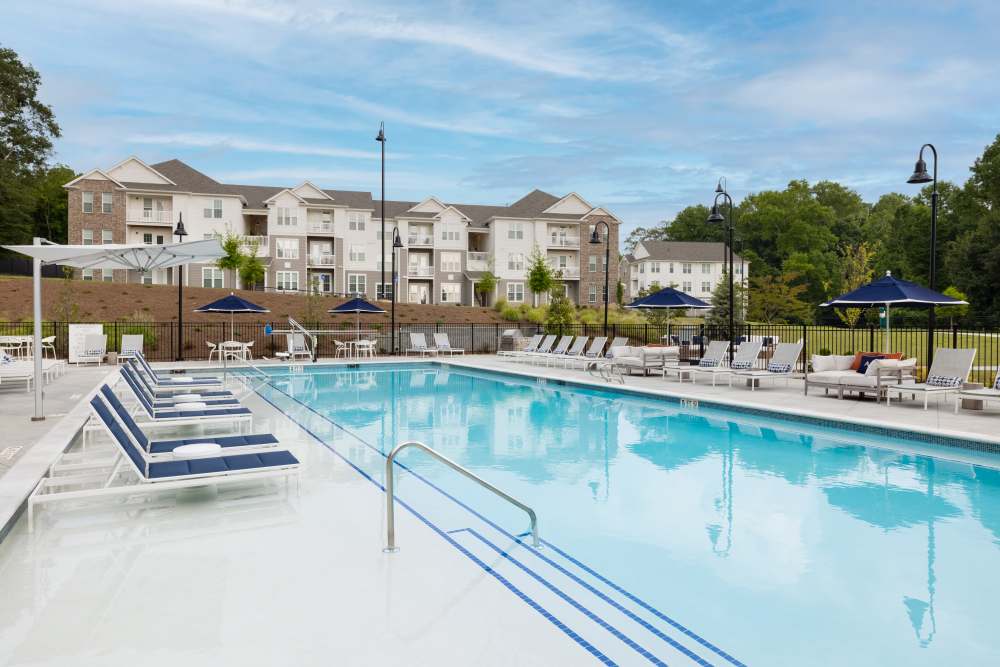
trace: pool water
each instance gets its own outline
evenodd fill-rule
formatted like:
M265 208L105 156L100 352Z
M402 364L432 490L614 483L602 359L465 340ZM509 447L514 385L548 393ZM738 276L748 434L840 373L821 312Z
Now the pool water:
M296 375L275 375L262 394L296 400L366 443L377 454L346 446L342 454L380 481L385 454L402 440L415 439L428 444L536 509L545 539L652 604L746 664L942 665L1000 663L1000 635L994 630L1000 578L1000 457L711 407L684 407L665 400L426 364L407 367L380 366L339 370L311 368ZM399 456L405 465L515 534L526 529L525 516L414 449ZM412 488L400 482L399 497L405 501Z

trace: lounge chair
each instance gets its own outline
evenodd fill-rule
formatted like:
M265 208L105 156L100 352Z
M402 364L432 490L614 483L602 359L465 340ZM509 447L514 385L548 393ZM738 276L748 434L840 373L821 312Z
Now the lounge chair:
M977 353L977 349L956 349L944 348L935 350L933 362L924 383L891 385L886 388L886 405L890 405L891 397L894 393L901 398L908 393L915 399L917 394L923 394L923 409L927 409L929 395L945 396L960 392L971 370Z
M571 344L574 338L571 334L567 336L562 336L552 350L548 352L539 352L527 355L528 360L532 363L539 361L547 364L549 359L555 356L562 357Z
M189 382L167 383L159 385L152 384L148 374L144 373L136 359L130 359L121 367L131 370L133 377L146 387L150 395L159 398L170 398L179 395L216 398L225 397L233 398L233 393L227 390L219 388L220 385ZM197 400L189 398L185 400Z
M497 354L500 356L514 356L519 353L531 351L535 351L544 338L543 334L535 334L528 342L525 347L520 350L515 349L509 350L498 350ZM519 338L516 340L523 340Z
M148 385L143 382L142 378L129 367L124 366L119 370L127 384L136 393L142 393L146 399L153 407L155 411L166 411L176 409L178 405L196 403L214 407L231 406L239 406L239 401L230 393L215 396L187 393L188 394L159 395L153 394Z
M736 371L745 371L753 369L762 349L762 341L745 341L740 344L729 367L721 364L694 367L690 368L691 379L693 384L699 375L704 375L712 377L712 385L715 386L717 378L731 374Z
M0 382L25 382L26 391L31 389L34 378L35 369L33 360L15 360L4 353L0 353ZM63 360L42 359L42 378L45 383L50 382L63 371L65 364Z
M539 345L533 350L526 349L519 352L514 355L515 359L519 360L528 359L539 354L547 354L551 349L556 340L557 336L555 335L546 335Z
M463 348L453 348L450 344L448 333L435 333L434 336L435 346L439 354L442 353L446 353L451 355L458 354L464 355L465 351Z
M92 363L102 365L106 352L107 340L107 336L103 334L89 334L84 337L83 348L77 358L76 364Z
M230 421L240 422L252 420L252 414L250 410L240 405L211 406L202 401L180 402L167 409L157 408L139 388L129 376L125 376L126 382L137 402L149 419L149 424L198 424L211 422Z
M564 367L584 357L584 353L590 337L582 336L578 336L574 341L572 345L560 356L547 360L554 364L561 363Z
M664 368L663 374L665 378L671 375L677 375L678 381L682 381L686 378L691 378L696 368L712 368L721 366L728 351L729 347L729 341L711 341L705 350L698 366L668 366Z
M133 359L128 362L134 362L138 370L145 374L150 383L159 389L174 387L199 386L213 386L222 384L221 378L211 376L196 377L188 375L179 375L156 373L145 358L142 352L136 352Z
M42 479L28 498L27 508L29 531L33 530L34 513L37 506L64 500L76 501L87 498L164 491L191 487L210 486L292 476L298 473L300 463L290 451L274 448L262 451L220 455L208 456L203 451L212 447L195 445L187 447L196 458L184 458L189 452L173 450L170 459L162 457L158 460L147 455L131 434L116 420L112 411L100 395L94 395L90 403L117 451L109 473L103 466L103 462L90 465L91 471L78 474L58 472L59 463L50 467L48 476ZM121 478L123 472L131 472L136 481L132 484ZM82 464L76 463L73 468L80 469Z
M615 337L609 346L604 355L607 358L612 358L623 348L629 347L629 337Z
M954 410L957 415L964 400L980 401L984 403L992 401L1000 402L1000 373L999 371L994 380L992 387L976 389L962 389L955 394L955 405Z
M214 443L225 449L274 447L279 443L278 439L270 433L252 434L198 436L178 439L152 440L133 418L127 409L108 385L104 384L100 389L101 395L117 416L118 421L132 434L135 440L146 453L152 455L171 454L178 446L203 443Z
M123 364L124 360L134 358L137 353L142 355L143 349L143 343L144 339L143 335L122 335L121 342L118 354L118 362Z
M409 332L410 342L410 347L405 351L408 356L412 351L420 355L420 356L437 354L438 350L435 348L428 347L424 333L419 333Z
M729 385L732 386L733 378L747 378L752 392L762 380L770 380L784 377L786 385L795 372L795 366L803 348L803 342L797 343L778 343L773 355L765 370L755 369L744 370L734 369L729 376Z

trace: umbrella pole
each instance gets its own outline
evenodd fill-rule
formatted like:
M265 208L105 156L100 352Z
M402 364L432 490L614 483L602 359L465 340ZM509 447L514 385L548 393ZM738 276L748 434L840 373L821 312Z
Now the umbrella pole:
M886 354L891 354L891 339L890 316L890 304L886 302L886 322L885 341L884 345Z

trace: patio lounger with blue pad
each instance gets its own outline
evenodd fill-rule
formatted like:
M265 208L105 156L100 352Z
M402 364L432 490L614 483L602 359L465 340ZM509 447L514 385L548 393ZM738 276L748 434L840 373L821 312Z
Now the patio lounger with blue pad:
M955 394L955 414L958 414L960 408L964 407L963 400L981 401L984 404L990 401L996 401L1000 402L1000 372L998 372L994 380L992 387L976 389L963 389Z
M171 459L151 459L114 417L111 410L99 395L94 395L90 402L110 438L117 453L111 465L95 464L89 473L55 474L56 465L51 466L48 476L40 480L28 499L27 508L29 532L33 529L34 510L38 505L67 500L76 501L98 497L168 491L178 489L248 482L276 478L287 478L298 474L300 463L290 451L280 449L225 455L205 455L203 451L193 454L194 458L185 458L185 451L174 452ZM123 473L132 473L123 479ZM129 478L134 478L134 483L129 483Z
M689 368L693 384L697 376L702 375L712 376L712 385L715 386L717 378L724 375L730 375L734 372L751 370L760 354L762 347L762 340L745 341L740 344L729 367L721 364L693 367Z
M584 368L592 362L601 358L603 350L607 341L607 337L595 337L584 352L578 356L572 358L566 363L569 365L580 363Z
M886 403L888 407L893 393L901 398L909 393L914 399L918 393L923 395L923 409L927 409L929 396L933 394L943 396L960 392L970 373L977 353L976 348L964 349L941 348L935 351L933 362L924 383L888 385L886 389Z
M126 377L127 382L138 403L143 409L150 420L149 425L159 424L202 423L214 421L246 421L252 419L252 414L250 410L240 405L232 405L213 407L201 402L178 403L166 409L156 408L144 393L132 385L130 380Z
M579 336L562 356L549 360L553 363L562 363L564 367L568 366L574 361L584 358L584 353L590 337L584 336Z
M99 393L117 416L118 420L132 435L135 441L147 454L154 455L170 454L178 447L187 445L208 443L217 444L224 450L236 448L253 448L257 449L276 446L279 442L275 436L269 433L249 434L195 436L179 439L151 440L107 384L103 384Z
M217 377L208 376L202 377L184 376L156 373L149 364L141 352L136 352L132 358L138 362L141 369L149 379L151 383L159 387L169 387L181 385L221 385L222 381Z
M126 382L135 394L142 393L157 411L175 408L179 405L188 405L194 403L199 403L214 407L223 407L238 406L239 402L234 396L227 396L211 397L198 394L180 394L164 397L156 396L149 391L147 386L142 383L137 375L127 368L121 368L120 372Z
M695 368L712 368L721 366L728 351L729 347L729 341L711 341L705 351L697 367L693 366L669 366L665 368L663 374L665 378L669 375L676 374L680 382L686 377L691 377Z
M562 357L571 344L574 337L570 335L566 336L564 335L559 340L555 347L549 352L541 352L527 355L527 358L533 363L538 360L547 364L549 359L555 356Z
M546 335L542 342L533 350L526 349L515 354L514 356L518 359L527 359L539 354L547 354L551 349L556 340L557 336L555 335Z
M784 378L787 386L789 379L793 376L797 362L803 348L803 342L795 343L778 343L766 369L762 370L735 370L729 377L729 383L732 387L733 377L746 378L750 380L749 385L753 392L760 380Z
M147 389L150 395L159 398L172 398L184 395L191 395L203 398L234 398L234 394L229 390L217 388L212 389L212 385L201 385L189 383L181 383L171 386L155 386L151 384L146 374L142 372L136 360L127 360L123 366L131 371L133 378ZM194 400L188 398L184 400Z
M536 334L530 339L525 347L521 350L498 350L497 354L500 356L513 356L518 353L522 352L535 351L538 345L542 341L543 335L541 334Z

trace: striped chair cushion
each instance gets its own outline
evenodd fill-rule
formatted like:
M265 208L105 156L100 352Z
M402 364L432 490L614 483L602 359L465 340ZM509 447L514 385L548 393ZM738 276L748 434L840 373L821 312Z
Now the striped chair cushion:
M6 364L13 363L14 359L5 351L0 351L0 364Z
M1000 390L1000 374L998 374L993 387L996 390Z
M937 387L959 387L962 383L962 378L936 375L928 375L926 382L926 386Z
M773 362L768 364L767 371L774 373L786 373L791 372L792 368L791 364L786 364Z
M699 362L699 366L707 368L715 367L719 365L719 360L715 359L702 358Z
M97 349L91 350L84 350L83 356L103 356L105 350Z
M751 361L734 361L731 366L731 368L736 369L750 369L754 363Z

